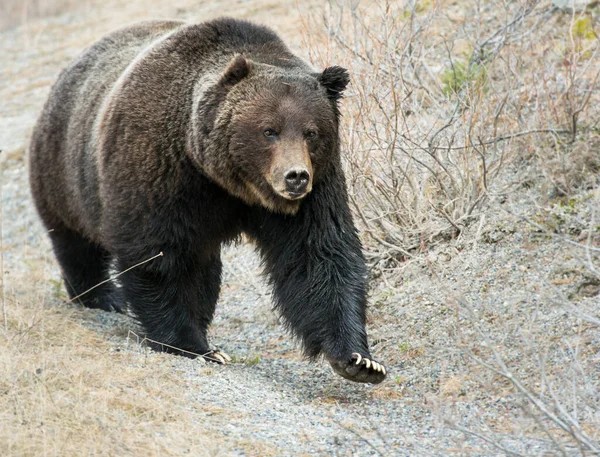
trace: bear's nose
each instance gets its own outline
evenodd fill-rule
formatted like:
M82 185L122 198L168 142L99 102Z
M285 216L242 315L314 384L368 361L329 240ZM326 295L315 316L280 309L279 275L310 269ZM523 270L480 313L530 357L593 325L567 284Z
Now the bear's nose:
M284 176L286 187L286 191L291 194L300 195L306 193L310 178L310 173L306 169L302 168L292 168L285 173Z

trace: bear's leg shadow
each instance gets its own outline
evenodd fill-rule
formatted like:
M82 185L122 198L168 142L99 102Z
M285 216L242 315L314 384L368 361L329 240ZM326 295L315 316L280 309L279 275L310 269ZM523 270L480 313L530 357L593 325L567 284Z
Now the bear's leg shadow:
M222 264L218 253L202 259L185 260L182 255L169 254L165 252L164 256L131 270L121 277L123 292L134 313L144 328L151 348L156 350L194 358L199 355L208 360L223 363L230 360L226 354L210 350L207 338L207 330L213 317L220 289ZM126 269L127 265L119 261L121 269Z
M98 285L108 279L111 261L111 255L105 249L76 232L65 227L60 227L54 227L49 232L55 254L61 267L63 278L70 299L78 302L89 308L95 308L110 311L122 312L124 303L114 283L111 281Z

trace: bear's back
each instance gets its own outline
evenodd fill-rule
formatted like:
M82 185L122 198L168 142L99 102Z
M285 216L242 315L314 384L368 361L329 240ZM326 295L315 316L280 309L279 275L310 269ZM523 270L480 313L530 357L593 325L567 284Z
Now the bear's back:
M197 32L201 38L188 40L191 44L202 43L206 50L207 55L213 54L215 60L222 56L230 61L232 55L239 54L259 62L285 68L298 67L310 68L303 61L293 54L277 34L269 28L246 21L229 18L222 18L204 23L191 25L188 30L182 30L182 35L189 33L190 37ZM198 48L194 48L195 52L198 52Z
M101 206L97 197L98 183L93 141L93 126L100 108L114 83L141 50L166 33L185 24L178 21L147 21L113 32L90 46L59 75L34 129L30 146L30 169L32 192L39 210L49 220L60 218L56 223L62 223L73 229L88 232L100 222Z
M147 21L113 32L86 49L58 78L35 128L30 148L30 167L32 192L40 213L46 221L56 221L100 243L103 219L102 190L123 182L122 192L139 201L145 201L147 196L142 189L129 183L145 180L148 175L159 177L169 186L175 182L172 178L181 163L181 152L185 151L195 83L207 76L209 80L218 77L233 56L241 54L254 61L280 68L311 72L311 67L293 54L276 34L266 27L230 18L224 18L192 25L179 21ZM136 138L125 146L113 143L125 128L130 138ZM115 160L114 154L121 156Z

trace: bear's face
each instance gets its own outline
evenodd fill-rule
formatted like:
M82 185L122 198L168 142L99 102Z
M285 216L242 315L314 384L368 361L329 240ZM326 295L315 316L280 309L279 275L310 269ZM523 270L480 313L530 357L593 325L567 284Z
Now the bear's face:
M320 74L290 71L246 61L242 56L232 62L222 78L223 87L228 91L225 105L229 111L227 118L228 158L235 167L235 180L244 184L241 199L253 204L259 204L272 211L287 214L296 214L302 201L311 191L329 164L338 160L338 122L337 99L347 83L347 73L342 69L337 70L337 75L342 77L344 84L336 86L332 94L330 81L322 81L327 72Z
M296 81L296 84L273 80L268 87L260 89L252 99L239 105L231 120L230 127L231 138L229 152L234 162L239 165L238 173L248 188L263 206L274 211L293 214L298 210L302 199L311 191L321 172L336 151L337 124L334 111L326 98L321 96L318 86L311 87L305 82Z

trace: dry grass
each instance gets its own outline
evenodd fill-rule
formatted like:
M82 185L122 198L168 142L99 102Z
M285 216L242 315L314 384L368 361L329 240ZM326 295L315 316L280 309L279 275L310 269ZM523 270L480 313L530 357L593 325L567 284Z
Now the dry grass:
M4 29L28 23L30 21L55 15L68 11L74 11L86 7L90 2L85 0L81 1L73 0L27 0L23 1L7 0L0 0L0 31Z
M313 61L348 67L354 80L344 105L348 179L355 210L371 246L371 257L383 261L404 260L438 241L458 237L465 228L478 222L489 196L511 193L521 181L535 182L551 195L565 195L596 184L600 163L598 156L600 105L600 43L597 32L597 11L561 12L548 1L493 2L469 1L366 1L350 3L332 0L322 18L316 15L309 21L322 23L321 33L310 32L306 37ZM525 171L526 176L515 174L515 168Z
M173 369L168 357L157 354L146 354L140 346L134 351L120 349L108 341L107 337L81 324L92 317L91 313L55 303L57 299L41 300L32 306L9 299L6 304L7 324L0 332L0 438L0 454L4 456L47 455L75 456L88 455L218 455L218 449L224 450L228 446L215 441L219 434L198 421L207 414L231 416L236 413L201 405L187 404L180 394L186 391L186 381Z

